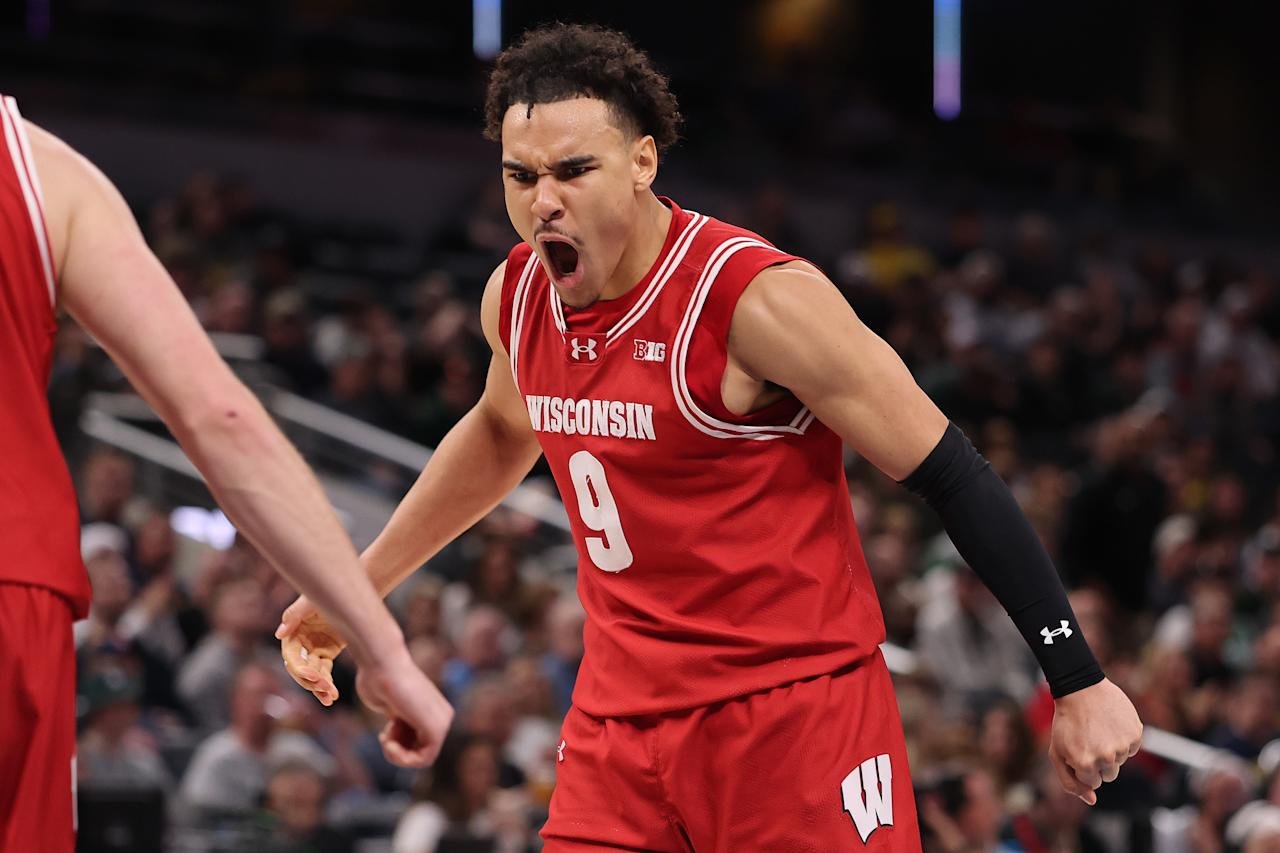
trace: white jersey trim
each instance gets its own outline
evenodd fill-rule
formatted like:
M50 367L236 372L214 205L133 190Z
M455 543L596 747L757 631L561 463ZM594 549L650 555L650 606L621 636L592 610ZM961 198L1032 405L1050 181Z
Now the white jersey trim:
M14 97L5 96L0 103L0 118L3 122L5 139L10 157L24 197L40 257L51 306L55 306L57 297L52 258L44 215L41 189L25 128Z
M682 230L640 298L606 333L606 345L613 343L644 316L657 300L662 290L682 262L698 232L709 221L709 217L690 211L691 217ZM563 304L553 286L549 286L549 299L555 324L562 336L568 333Z
M747 425L730 423L716 418L702 410L695 401L687 383L686 366L692 335L711 289L722 268L735 253L748 248L762 248L778 251L774 247L753 238L739 236L725 241L712 252L696 285L675 338L671 363L671 376L674 395L678 406L688 422L705 434L721 438L745 438L755 440L769 440L782 437L788 434L803 435L816 416L804 406L788 425Z
M520 275L513 296L511 325L508 356L515 385L519 389L518 367L520 346L524 318L527 311L527 297L532 274L536 267L537 257L532 252Z

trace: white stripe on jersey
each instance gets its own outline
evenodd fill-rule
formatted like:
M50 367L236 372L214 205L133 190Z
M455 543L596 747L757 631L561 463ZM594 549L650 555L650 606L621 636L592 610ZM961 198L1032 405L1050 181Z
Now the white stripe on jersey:
M643 296L607 333L606 343L612 343L635 324L656 301L662 289L678 268L691 246L694 239L703 226L709 221L709 217L689 211L692 217L666 257Z
M0 119L4 126L4 134L10 156L22 190L38 249L49 295L51 306L56 304L56 293L52 259L43 210L41 190L25 128L15 100L11 97L5 96L0 103Z
M753 238L738 236L721 243L712 253L695 288L675 339L671 365L672 386L678 406L685 417L693 426L706 434L721 438L746 438L756 440L770 440L788 434L803 435L814 419L813 413L804 407L789 424L776 426L735 424L717 419L698 407L687 385L686 365L691 339L707 297L722 268L735 253L744 249L755 247L777 250L767 244Z
M531 253L518 281L513 297L512 316L508 356L515 385L519 390L518 366L520 343L524 317L526 313L527 294L533 271L536 265L537 258L536 254Z

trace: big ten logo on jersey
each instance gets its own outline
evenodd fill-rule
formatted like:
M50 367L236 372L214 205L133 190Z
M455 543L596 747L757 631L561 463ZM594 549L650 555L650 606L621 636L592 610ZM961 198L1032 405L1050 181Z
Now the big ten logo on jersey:
M881 754L864 761L850 772L840 784L844 809L850 816L864 845L878 828L893 825L892 777L891 763L889 754Z
M565 337L565 352L566 360L571 364L593 366L600 363L604 355L606 346L606 333L596 334L572 333Z
M636 361L661 362L665 361L667 344L663 342L657 342L635 339L633 356Z

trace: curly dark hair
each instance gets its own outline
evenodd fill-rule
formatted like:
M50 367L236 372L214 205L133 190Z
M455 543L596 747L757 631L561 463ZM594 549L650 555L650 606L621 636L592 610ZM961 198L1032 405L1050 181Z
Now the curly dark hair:
M485 107L485 137L499 142L503 117L513 103L552 103L577 97L593 97L607 102L622 128L638 135L652 135L659 153L665 153L677 140L682 117L666 77L654 69L647 55L636 47L626 35L600 26L556 23L530 30L498 56L489 78Z

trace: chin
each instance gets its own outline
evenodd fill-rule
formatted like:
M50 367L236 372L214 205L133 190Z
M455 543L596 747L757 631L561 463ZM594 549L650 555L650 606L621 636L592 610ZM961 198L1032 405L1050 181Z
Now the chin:
M574 309L582 309L589 306L599 299L600 293L599 289L591 288L583 283L567 289L553 283L555 290L564 304Z

